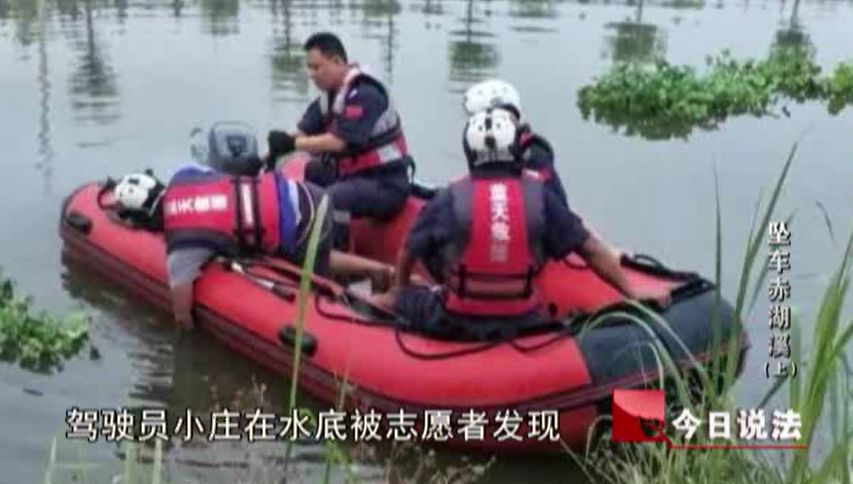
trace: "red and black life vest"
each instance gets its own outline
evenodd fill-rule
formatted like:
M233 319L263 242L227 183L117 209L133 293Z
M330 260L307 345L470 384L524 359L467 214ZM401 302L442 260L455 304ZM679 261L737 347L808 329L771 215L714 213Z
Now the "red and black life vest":
M537 147L545 151L553 160L554 152L549 142L539 135L534 133L527 124L521 128L521 133L519 139L522 161L523 161L526 172L544 183L552 179L555 175L553 166L549 166L540 168L532 168L530 165L530 160L532 156L532 148Z
M455 215L461 230L457 238L444 255L446 278L448 290L444 305L449 312L473 316L515 316L528 313L540 307L540 297L533 280L544 260L544 251L541 243L544 230L544 189L542 183L530 177L465 177L450 184Z
M336 118L347 115L347 109L359 109L346 106L346 101L358 82L369 82L377 87L385 96L388 102L387 106L377 120L365 147L356 152L350 152L335 156L337 163L337 171L340 176L346 176L360 171L403 160L408 154L407 144L402 128L400 115L396 109L387 90L379 80L361 69L356 65L351 65L342 85L331 99L326 92L321 94L319 104L321 111L325 117L328 130L333 128Z
M276 172L264 174L258 177L237 177L215 173L201 174L197 171L188 170L182 177L180 172L171 180L164 196L163 207L167 250L189 246L200 246L231 254L260 251L273 254L292 245L299 214L296 182L285 179Z

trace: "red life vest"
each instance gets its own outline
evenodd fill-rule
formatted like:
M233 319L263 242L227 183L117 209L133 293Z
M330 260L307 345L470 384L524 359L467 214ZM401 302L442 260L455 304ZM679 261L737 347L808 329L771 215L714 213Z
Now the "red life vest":
M533 280L544 260L541 241L544 228L544 191L542 183L528 177L508 177L495 178L463 178L450 184L455 215L462 230L449 253L445 252L446 281L449 289L445 301L445 307L450 312L474 316L518 316L534 310L540 305L540 297Z
M201 180L197 178L181 180L176 176L170 183L164 195L164 225L168 250L182 246L202 246L230 254L246 251L259 251L276 254L280 245L280 212L279 195L274 172L256 177L235 177L217 174L211 175Z
M555 176L554 170L551 166L538 169L534 169L529 167L530 158L532 157L532 148L536 146L544 150L553 158L553 150L549 143L542 137L532 132L528 125L523 126L519 141L521 152L522 160L525 166L525 170L531 175L543 182L547 182Z
M385 96L388 102L387 106L376 122L365 147L358 151L336 155L338 175L344 176L389 163L400 161L408 155L407 143L402 129L400 116L393 103L387 90L379 80L362 70L356 65L352 65L347 73L342 86L338 90L334 98L330 99L325 92L321 94L319 105L323 114L326 118L327 130L332 130L336 119L341 116L347 116L348 108L345 103L357 82L369 82L376 86Z

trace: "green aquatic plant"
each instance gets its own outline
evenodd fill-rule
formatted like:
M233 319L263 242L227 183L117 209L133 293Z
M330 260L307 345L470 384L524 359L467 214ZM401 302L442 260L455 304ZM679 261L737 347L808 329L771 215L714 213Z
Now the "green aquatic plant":
M79 352L88 338L88 321L85 315L78 313L73 313L61 320L44 313L34 315L30 299L21 297L15 294L14 284L0 275L0 360L18 363L24 368L40 372L49 372L62 369L62 362Z
M311 289L312 282L311 278L314 273L315 262L324 223L327 213L329 203L328 196L323 196L318 208L314 223L309 236L305 259L301 268L297 299L297 317L295 323L295 333L294 350L291 365L291 375L287 411L291 413L296 407L297 390L299 379L299 372L301 363L302 345L307 304ZM292 440L289 440L286 447L285 456L285 466L289 462L292 450Z
M829 99L828 109L830 113L835 114L839 113L847 104L853 104L853 62L848 62L838 65L833 73L826 81L826 88L828 92L828 101Z
M851 233L840 262L823 295L814 318L808 325L801 325L796 314L791 323L792 362L803 369L798 378L776 380L757 407L764 407L786 384L788 388L787 406L800 413L802 419L801 438L798 442L806 448L790 451L788 459L780 460L762 451L737 448L702 451L672 450L661 444L625 444L615 447L602 440L590 445L584 457L570 453L591 482L628 483L660 482L664 483L797 484L803 483L816 484L833 482L849 484L851 480L853 434L851 378L853 374L845 353L853 337L853 320L844 323L841 309L849 292L849 278L853 261L853 233ZM756 241L761 241L792 160L793 149L761 219L750 231L738 291L737 314L752 306L744 304L750 285L762 286L766 272L762 270L753 278L753 267L758 259ZM693 415L706 415L708 410L736 412L737 408L729 392L734 374L729 367L713 365L710 369L710 381L723 378L725 385L705 387L705 400L692 407ZM811 350L806 353L799 343L801 328L812 327ZM827 416L830 423L832 435L819 439L816 431L819 423ZM685 378L680 372L668 371L667 378L677 382ZM721 252L719 248L720 228L717 224L717 263L719 268ZM666 349L655 344L654 351L661 353L661 360L666 361ZM712 443L700 434L698 443ZM809 452L816 448L821 450L819 456ZM670 368L659 364L660 373Z
M727 52L707 60L707 70L703 74L693 67L673 65L663 60L649 66L636 63L619 63L593 83L579 89L577 104L584 118L610 125L616 130L624 129L626 136L638 135L651 140L687 137L694 129L715 129L730 116L748 114L759 117L774 114L773 109L780 101L789 100L800 102L811 100L829 101L829 112L835 114L853 101L853 64L841 64L830 78L821 76L821 68L814 61L814 48L808 44L781 44L772 47L769 57L763 60L736 60Z
M167 484L171 482L164 477L164 466L163 443L157 438L154 443L153 456L143 444L125 441L120 446L123 451L124 466L121 473L113 476L112 482L126 484ZM43 480L44 484L61 484L74 482L90 483L88 472L102 466L84 461L80 447L85 444L76 443L77 457L76 462L65 460L61 460L57 457L58 453L57 439L53 437L48 456L48 460Z

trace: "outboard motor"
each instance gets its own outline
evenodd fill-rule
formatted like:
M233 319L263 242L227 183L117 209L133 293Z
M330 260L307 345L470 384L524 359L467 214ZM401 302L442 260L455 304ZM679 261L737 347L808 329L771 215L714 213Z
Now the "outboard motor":
M209 166L215 170L232 175L251 176L258 175L262 167L262 163L258 151L258 146L255 132L248 124L240 122L219 122L214 124L205 132L200 128L195 128L191 133L191 155L198 163Z

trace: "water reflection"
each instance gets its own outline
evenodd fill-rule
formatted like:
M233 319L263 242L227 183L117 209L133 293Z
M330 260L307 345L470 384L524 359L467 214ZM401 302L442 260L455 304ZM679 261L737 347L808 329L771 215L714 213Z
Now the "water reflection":
M200 4L202 13L204 32L214 36L225 36L239 33L239 0L201 0Z
M814 59L816 52L816 48L807 32L805 32L799 24L794 23L777 31L773 42L770 48L770 57L784 57L793 56L804 57L808 59Z
M10 15L11 8L10 4L8 0L0 0L0 21L4 22L0 24L3 25Z
M43 173L45 192L51 192L52 186L53 167L52 162L54 153L51 143L50 130L50 99L51 85L49 77L48 57L46 43L46 27L47 11L44 0L40 0L38 9L40 22L39 35L39 45L38 49L39 59L37 82L39 93L39 127L37 135L38 153L39 160L36 166Z
M704 0L666 0L660 4L661 6L674 9L699 9L703 8L705 4ZM722 0L717 4L717 8L722 8Z
M364 36L369 39L375 39L381 43L382 59L386 83L393 84L394 51L398 47L396 38L398 31L394 20L401 10L401 6L397 0L364 0L361 4L364 19L363 24L369 29L369 33Z
M770 49L770 57L789 56L804 56L809 59L813 59L816 53L816 48L809 35L804 29L798 19L798 15L800 0L795 0L793 4L791 14L787 21L776 33L775 37Z
M123 26L127 17L128 4L128 0L113 0L117 15L118 23Z
M666 57L666 41L664 32L656 25L648 23L644 23L642 18L643 14L644 0L639 0L636 5L634 16L623 21L607 23L606 28L611 32L606 36L605 47L614 63L636 63L641 64L652 63Z
M552 19L557 18L558 14L557 4L557 0L510 0L510 6L509 15L514 18L537 19Z
M74 300L83 302L99 311L99 320L106 320L107 327L94 332L93 341L97 346L118 344L125 349L135 370L129 395L134 403L152 406L161 406L167 403L172 381L172 362L174 358L171 347L175 336L173 329L163 324L164 314L138 301L137 297L89 269L63 250L62 255L62 280L64 289Z
M428 30L440 27L440 21L432 21L432 17L441 17L444 13L444 8L441 0L420 0L413 3L414 9L424 15L425 19L425 23L424 24Z
M464 29L451 32L450 53L450 80L467 84L478 81L492 74L500 59L496 45L488 40L495 38L493 34L484 30L475 30L475 24L483 24L484 20L475 18L475 0L467 0L465 14L462 20Z
M526 33L539 33L556 32L558 28L545 26L544 21L558 18L559 14L557 0L510 0L510 4L509 15L516 23L510 26L511 31Z
M78 59L78 64L69 81L73 108L77 113L77 119L84 122L93 122L101 125L110 124L118 120L121 116L118 109L119 93L116 75L104 51L97 40L93 21L94 8L91 0L85 0L83 4L85 13L85 39L76 42L76 48L80 53Z
M270 6L274 24L273 35L273 45L270 59L272 78L273 102L292 102L303 103L308 100L309 90L309 80L304 69L304 55L300 41L294 41L292 32L293 26L292 0L272 0Z
M16 29L15 36L17 41L25 47L31 45L36 39L37 33L34 29L38 14L35 0L11 0L11 5L9 9L15 20Z
M65 27L70 27L72 31L80 14L80 6L78 0L54 0L56 8L60 15L59 16L60 23Z
M170 465L169 471L201 477L197 482L274 482L268 479L246 481L246 474L268 471L283 475L281 463L270 461L281 455L281 443L244 445L246 441L229 443L207 441L211 426L210 413L225 408L232 412L252 413L258 407L264 411L281 413L285 407L286 381L219 343L202 331L178 333L170 324L168 315L139 302L133 294L109 282L63 252L63 287L73 299L84 302L98 311L104 324L96 327L91 336L99 345L117 347L126 352L134 370L128 375L109 374L103 378L107 381L127 377L132 378L127 401L113 402L111 406L128 408L139 420L142 408L166 408L169 432L176 428L178 418L190 414L200 417L203 431L193 427L194 439L188 443L182 440L186 426L164 447L165 462ZM301 464L315 469L324 456L321 444L296 444L294 459ZM319 410L328 409L309 397L300 397L300 405ZM122 452L116 447L116 457L123 459ZM91 389L97 395L98 387ZM106 371L111 368L107 360Z
M795 0L790 16L776 33L769 49L768 62L776 69L782 71L778 74L781 80L779 90L794 100L799 103L824 95L819 83L811 78L818 73L819 68L815 62L816 54L816 48L809 35L803 28L798 19L798 12L800 0ZM791 115L785 104L781 109L785 115ZM830 112L834 111L836 103L830 102Z

